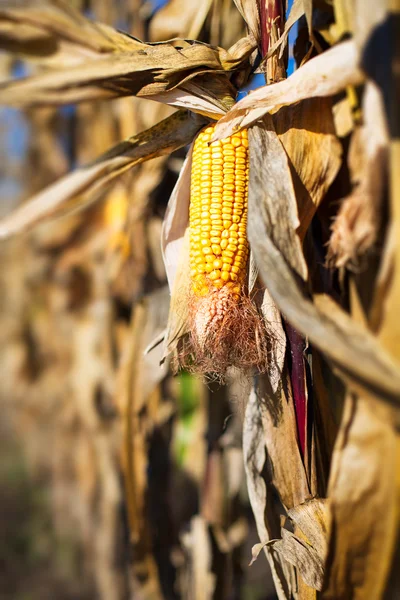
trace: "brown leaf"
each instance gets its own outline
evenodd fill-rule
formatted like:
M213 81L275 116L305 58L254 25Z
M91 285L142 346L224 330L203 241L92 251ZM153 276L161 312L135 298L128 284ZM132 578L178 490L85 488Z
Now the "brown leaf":
M334 325L335 333L335 341L338 347L329 352L325 347L320 346L326 356L338 366L340 376L351 388L359 392L364 390L368 397L377 395L384 401L397 407L400 401L399 387L400 369L394 356L389 354L381 342L364 326L354 320L331 298L324 294L315 294L314 299L317 313L324 323L330 328ZM347 347L347 351L343 353L340 361L333 356L348 335L350 342Z
M85 17L68 2L61 0L20 0L16 2L12 0L2 0L0 7L0 46L9 50L9 44L13 51L30 55L56 54L60 51L57 41L67 42L71 47L76 46L80 48L84 57L83 49L86 49L86 58L91 52L98 53L112 52L117 48L122 49L133 45L136 42L124 34L116 31L112 28L102 24L95 23Z
M104 55L75 66L62 68L6 84L0 85L0 102L5 105L20 107L39 105L56 105L87 100L104 99L126 95L149 96L155 97L177 87L190 77L200 74L206 70L223 71L225 67L229 70L239 64L240 60L233 61L223 54L220 56L218 50L205 45L182 41L182 48L167 43L151 45L143 44L137 49L139 42L135 42L136 47L132 50ZM228 78L225 76L225 94L230 95L231 89Z
M330 98L313 98L292 106L282 108L273 118L276 131L283 146L289 158L292 172L300 224L297 230L298 235L303 239L315 212L337 174L341 164L342 147L335 134L331 102Z
M323 559L313 547L305 543L288 530L282 529L282 539L273 543L273 548L290 563L294 565L307 585L312 588L318 590L322 589L324 573L324 564Z
M0 10L0 43L2 30L7 32L7 46L14 34L14 47L22 46L25 39L31 44L30 52L34 53L33 41L37 46L36 53L43 62L43 57L52 70L25 79L2 84L0 91L1 103L17 106L25 106L41 104L59 104L128 95L151 96L154 100L159 93L164 101L168 102L163 95L198 76L197 84L202 90L202 97L206 96L210 86L216 91L213 80L208 79L208 85L201 84L201 74L213 70L219 73L217 77L220 93L218 110L210 114L220 117L226 110L225 98L233 98L236 93L223 71L235 70L247 61L250 50L244 46L242 54L236 49L234 56L218 47L182 39L163 43L147 44L100 24L90 21L63 2L45 2L43 6L35 2L31 4L23 1L16 7L6 1L6 7ZM42 37L49 48L42 48L36 39ZM184 89L186 96L192 97ZM187 101L185 107L190 107Z
M398 531L398 501L395 472L398 467L398 454L399 440L393 411L378 403L354 398L348 395L345 414L335 448L329 488L333 522L329 544L331 556L327 577L327 588L323 597L338 600L350 598L358 599L383 597L384 590Z
M375 243L382 224L382 201L387 179L388 145L388 135L382 98L379 88L370 80L365 87L364 98L364 124L354 132L351 142L349 154L349 165L352 181L355 186L350 196L344 199L332 228L332 234L329 244L327 259L330 264L338 267L345 266L356 266L359 257L366 253Z
M182 37L190 39L198 39L202 28L213 3L213 0L202 0L188 4L187 0L171 0L159 10L157 12L150 22L150 36L151 40L163 40L178 37Z
M247 127L268 113L274 113L282 107L308 98L317 97L333 96L350 85L357 85L362 83L364 76L358 65L359 61L359 54L353 41L346 41L310 60L298 69L287 79L277 83L263 87L251 93L235 105L217 124L214 139L221 139L230 135L238 129Z
M307 294L298 277L302 259L293 252L296 247L294 231L290 231L288 223L293 223L293 198L291 190L283 180L270 179L265 152L250 152L249 213L248 235L261 276L276 304L291 324L306 337L340 368L340 373L348 378L352 385L360 385L371 392L379 392L380 396L391 403L398 405L400 401L400 372L399 367L366 329L356 323L332 301L328 303L326 298L317 308L308 298ZM254 127L250 133L250 141L256 129L255 139L265 137L262 148L267 146L270 135L264 128ZM279 235L283 228L270 218L278 211L288 233ZM271 200L276 196L279 206L271 205ZM289 190L289 197L284 194L276 190Z
M153 127L117 145L94 162L67 175L48 187L12 213L0 221L0 239L5 238L32 227L46 219L58 217L86 206L96 198L96 194L100 193L107 182L135 165L160 155L168 154L190 142L203 122L201 118L194 118L185 111L178 111Z
M238 56L249 56L258 47L254 39L250 34L248 36L240 38L234 45L230 47L228 51L230 55L234 58Z
M249 567L252 566L257 559L264 548L269 542L264 542L266 543L259 543L255 544L252 548L252 558L249 564Z
M337 39L341 39L343 35L355 32L354 31L354 18L355 6L356 2L349 2L346 0L335 0L334 4L335 16L335 26L337 29Z
M258 7L257 2L248 1L244 0L234 0L237 8L245 21L249 31L258 46L260 45L260 20L259 11Z
M117 394L117 400L123 419L124 432L123 447L123 464L130 538L134 553L133 571L148 591L149 596L158 600L162 597L161 586L152 546L152 526L148 518L147 504L148 484L148 454L149 434L157 422L157 418L160 412L158 404L150 401L156 387L166 374L166 368L160 366L160 349L151 355L144 355L144 349L150 340L165 327L168 308L168 289L164 288L146 297L144 301L136 306L132 319L131 334L121 362Z
M159 93L155 96L150 95L141 97L165 103L173 106L185 108L202 115L215 119L225 114L227 110L233 103L233 97L236 92L224 76L215 74L211 80L207 73L206 75L200 75L185 82L175 89Z
M190 558L190 593L195 600L212 600L216 583L214 574L211 569L212 563L212 558L211 541L208 532L207 524L201 516L197 515L192 518L190 525L190 530L183 535L183 543Z
M24 0L16 7L9 1L0 13L0 45L3 36L3 45L12 50L33 56L47 67L52 67L49 71L21 80L4 83L0 87L0 102L18 107L42 104L54 105L120 96L135 95L186 108L214 118L220 118L232 104L236 91L223 71L231 71L247 64L253 46L247 44L234 46L232 54L218 47L181 39L161 43L147 44L99 23L92 22L63 2L28 3ZM209 78L210 69L216 71L214 78Z
M290 509L303 502L310 497L310 489L303 463L300 455L296 431L296 419L294 409L294 404L290 389L290 381L286 366L279 370L280 380L280 385L276 392L272 392L267 376L260 376L252 392L256 395L260 410L265 445L272 469L272 484L278 493L284 507Z
M312 350L312 379L313 383L312 398L312 434L311 438L313 463L311 468L315 469L312 479L316 478L317 489L312 492L324 497L327 495L328 480L332 454L344 403L345 387L342 382L333 371L331 367L324 359L315 347Z
M294 584L294 569L280 558L278 554L268 542L280 536L280 527L279 520L273 510L267 484L272 482L266 482L263 476L265 462L267 460L261 415L256 394L252 393L247 404L243 428L243 451L249 497L256 523L258 534L263 548L270 565L277 595L280 600L290 600Z
M302 252L300 240L296 233L299 223L298 219L296 199L287 155L277 135L272 118L268 116L264 118L263 124L249 130L250 173L253 178L255 189L260 189L263 180L269 182L264 192L265 202L262 202L256 190L253 195L249 189L249 209L253 202L261 205L263 212L263 218L276 246L281 249L290 265L300 276L305 277L307 270ZM262 165L258 164L262 156ZM284 197L286 201L284 205L282 201Z
M312 499L294 507L287 512L291 520L295 524L296 530L296 535L300 537L314 548L323 561L326 557L327 551L327 531L329 523L329 518L330 514L328 500L320 498L312 498Z

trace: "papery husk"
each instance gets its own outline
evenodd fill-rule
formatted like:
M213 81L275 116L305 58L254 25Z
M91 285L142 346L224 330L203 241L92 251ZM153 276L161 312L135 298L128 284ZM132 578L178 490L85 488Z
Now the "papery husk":
M353 40L349 40L338 45L310 60L298 69L287 79L261 88L251 93L235 105L217 124L213 140L222 139L241 129L248 127L268 113L275 113L283 106L295 103L309 98L333 96L350 85L359 85L364 81L365 77L359 65L359 52Z
M322 306L316 307L307 297L306 291L299 278L304 270L303 255L296 250L298 243L293 226L297 217L292 196L280 194L270 185L273 180L278 190L284 185L288 185L282 177L278 180L267 177L268 170L265 163L267 152L259 153L250 151L249 214L248 234L260 271L260 275L280 310L297 330L305 335L331 359L339 366L347 381L353 385L379 390L382 398L395 405L399 405L400 371L397 364L368 331L352 321L350 317L335 303L330 301L330 314L326 309L322 314ZM264 133L266 128L256 126L249 130L250 147L264 137L265 143L271 133ZM270 203L269 198L275 193L279 194L279 203ZM286 228L290 235L277 235ZM275 215L278 210L281 217L278 224ZM252 198L258 198L258 204L252 203Z
M189 254L189 217L190 185L193 143L191 144L168 204L163 223L161 244L166 272L171 296L168 322L164 339L164 350L163 359L171 353L176 354L177 346L181 338L189 332L188 313L188 305L186 300L189 295L190 285Z

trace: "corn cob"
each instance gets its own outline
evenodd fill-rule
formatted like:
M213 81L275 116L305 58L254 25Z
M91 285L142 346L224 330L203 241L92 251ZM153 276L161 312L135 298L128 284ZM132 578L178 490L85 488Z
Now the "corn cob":
M209 143L215 129L211 125L199 134L194 144L191 183L190 224L190 262L192 290L195 296L204 297L214 291L224 289L238 299L245 280L249 249L246 235L249 167L247 131L245 130L220 141Z

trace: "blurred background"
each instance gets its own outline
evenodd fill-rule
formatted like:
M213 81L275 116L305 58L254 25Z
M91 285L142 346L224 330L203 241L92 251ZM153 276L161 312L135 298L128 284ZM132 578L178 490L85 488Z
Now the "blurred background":
M160 249L160 234L163 214L184 158L185 150L137 166L115 182L90 209L44 226L0 246L0 360L1 364L0 481L0 598L17 600L74 599L146 599L210 598L209 590L214 589L214 598L265 600L275 598L266 560L258 561L249 569L252 545L259 542L245 486L241 444L241 401L246 383L234 381L225 386L205 385L186 373L173 378L167 370L158 370L158 355L143 359L143 350L158 333L165 319L169 296ZM112 101L24 111L1 109L0 216L78 165L89 162L116 143L153 125L175 110L148 100L126 98ZM162 0L74 0L74 4L87 16L112 25L148 42L186 36L228 48L245 33L244 24L232 0L213 0L203 22L195 24L197 3L173 0L168 5ZM8 54L0 54L0 79L29 75L26 65Z

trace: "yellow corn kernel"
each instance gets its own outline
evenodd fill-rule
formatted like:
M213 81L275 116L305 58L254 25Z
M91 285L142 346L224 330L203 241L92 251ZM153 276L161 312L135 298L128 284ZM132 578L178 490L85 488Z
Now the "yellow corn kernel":
M235 254L235 252L227 249L225 250L222 252L223 257L228 257L233 259Z
M213 286L217 289L221 289L224 285L224 281L222 279L218 279L213 281Z
M221 273L221 279L225 282L229 282L230 278L230 275L228 271L227 270L223 270Z
M214 126L209 126L199 134L194 144L193 153L190 210L190 274L193 292L200 297L225 286L231 290L235 298L239 296L245 277L248 253L248 244L246 236L247 217L248 153L247 131L243 131L221 141L210 143L214 132Z
M221 274L221 271L219 270L214 270L210 273L209 277L211 280L215 280L220 278Z
M234 260L232 257L226 256L222 256L222 262L225 263L232 264Z

